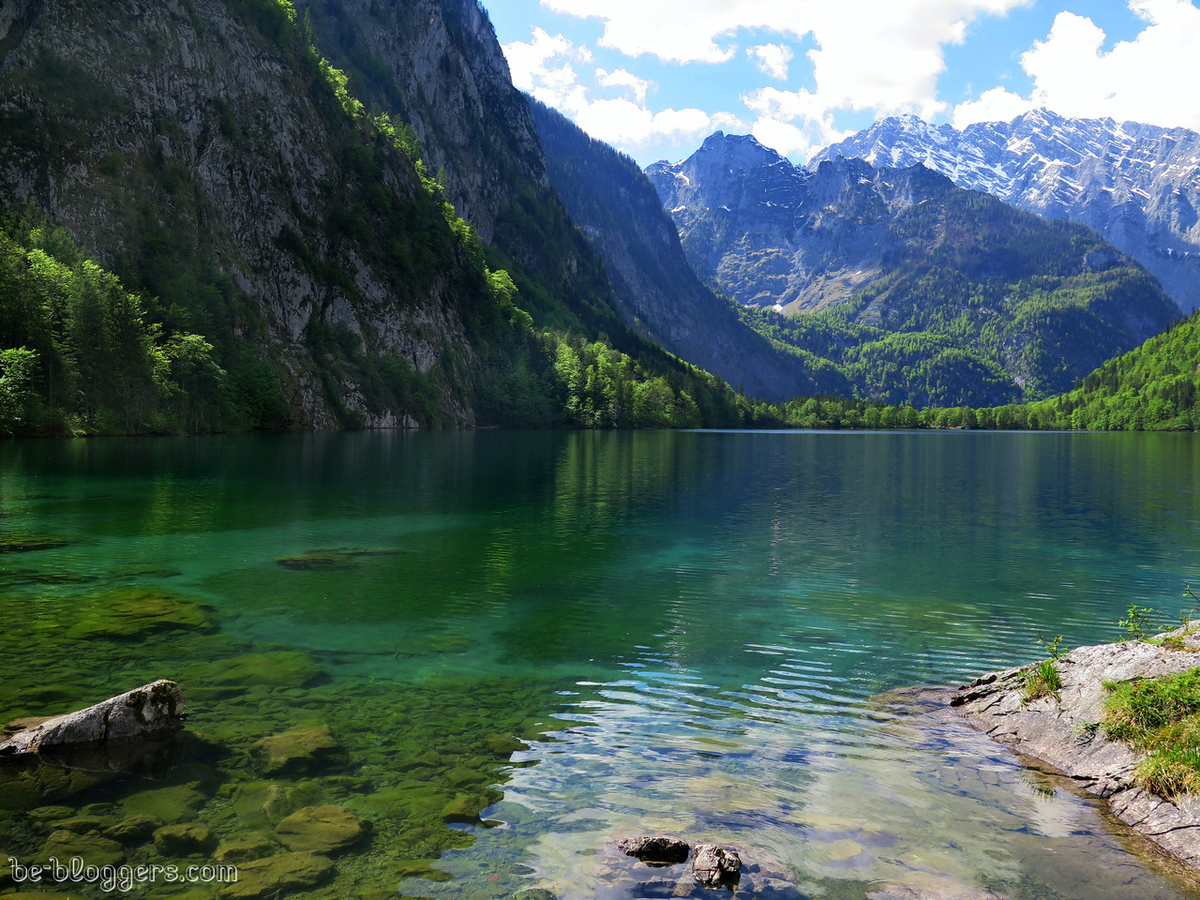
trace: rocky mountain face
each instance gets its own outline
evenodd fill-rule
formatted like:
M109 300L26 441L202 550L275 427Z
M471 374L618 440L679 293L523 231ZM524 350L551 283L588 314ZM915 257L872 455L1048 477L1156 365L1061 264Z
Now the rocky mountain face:
M526 276L521 303L543 324L594 334L604 332L622 349L633 353L642 349L615 312L611 287L599 259L589 249L559 201L547 173L544 155L524 96L513 86L508 66L486 13L475 0L297 0L296 9L309 20L320 51L351 75L358 93L369 107L383 109L413 126L426 165L444 186L447 198L523 284L518 270Z
M121 0L101 7L78 0L4 0L0 5L0 203L14 212L33 206L67 228L89 254L144 296L165 335L196 334L209 340L249 426L326 427L547 421L560 398L551 351L538 343L544 329L590 341L604 334L611 345L664 372L680 365L621 322L604 268L556 198L524 96L516 91L486 14L474 0L379 0L326 3L281 0ZM513 280L491 278L502 267Z
M529 102L546 157L551 179L568 212L605 263L623 318L647 337L677 355L716 374L755 397L774 400L847 388L846 384L814 378L812 369L746 325L729 302L701 283L685 257L675 225L663 209L655 189L635 163L606 144L592 139L560 114L529 97Z
M334 366L328 356L385 355L435 383L433 402L445 423L471 425L476 417L455 367L470 365L473 353L465 316L488 292L424 189L410 159L354 115L344 88L296 38L295 10L275 0L126 0L97 4L80 0L6 0L0 19L0 194L11 204L33 204L70 229L97 257L131 284L158 297L171 324L202 333L221 346L223 364L281 383L292 423L316 427L343 426L348 412L367 425L414 424L410 411L377 402L352 366Z
M1065 219L1094 227L1105 239L1149 268L1185 312L1200 305L1200 134L1181 128L1170 129L1131 122L1067 118L1043 109L1029 112L1007 123L977 123L959 131L948 125L934 126L912 116L887 118L814 156L811 166L840 157L859 158L878 166L903 167L920 163L949 177L961 187L988 192L1013 205L1050 218Z
M872 167L827 166L820 173L799 168L749 135L739 136L716 132L693 155L679 164L655 163L645 170L678 228L688 257L701 277L746 306L771 307L786 313L817 311L847 300L856 289L882 275L887 199L876 192Z
M745 305L782 313L810 313L799 320L756 313L759 330L841 367L864 395L911 403L991 405L1063 391L1106 359L1131 348L1166 327L1179 311L1144 269L1082 226L1048 222L984 194L963 190L925 167L879 168L851 157L826 160L813 169L800 169L750 137L716 133L692 157L676 165L657 163L646 170L678 227L687 257L702 278Z

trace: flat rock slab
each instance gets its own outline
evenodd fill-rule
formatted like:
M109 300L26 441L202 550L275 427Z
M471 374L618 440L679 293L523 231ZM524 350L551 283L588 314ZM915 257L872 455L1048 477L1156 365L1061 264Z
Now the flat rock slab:
M329 805L303 808L281 820L276 829L276 838L290 850L332 854L345 849L358 842L365 835L367 823L345 807Z
M224 887L219 893L220 900L259 900L263 898L275 898L287 892L308 889L333 876L334 866L329 857L309 852L290 852L239 864L237 881Z
M990 673L951 693L948 702L972 724L995 740L1072 778L1082 789L1106 799L1114 815L1193 868L1200 867L1200 799L1192 796L1177 797L1173 802L1150 793L1133 783L1133 771L1141 758L1122 743L1108 740L1098 725L1104 714L1105 689L1102 684L1178 673L1200 666L1200 654L1195 653L1195 637L1186 637L1186 650L1174 650L1142 641L1078 648L1056 660L1063 683L1057 697L1047 696L1025 702L1022 695L1028 666Z
M295 729L260 740L251 746L251 753L258 762L264 774L269 776L309 773L328 764L336 763L344 758L344 754L327 724L307 728Z
M159 680L78 711L45 720L0 742L0 757L9 757L60 749L116 743L161 740L182 728L184 701L179 686L173 681Z

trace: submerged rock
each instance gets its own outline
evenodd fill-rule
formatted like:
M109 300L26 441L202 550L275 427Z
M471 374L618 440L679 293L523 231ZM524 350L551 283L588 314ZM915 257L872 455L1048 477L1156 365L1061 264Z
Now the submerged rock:
M691 850L690 845L682 840L661 836L639 836L620 840L618 844L618 849L650 866L665 866L678 864L686 861Z
M392 549L369 549L336 547L311 549L299 555L279 557L275 559L276 563L285 568L302 571L332 571L343 570L355 567L361 558L396 555L404 551Z
M328 765L345 761L345 753L334 738L328 725L320 725L309 728L295 729L260 740L251 746L251 754L258 762L263 774L268 776L306 774Z
M695 847L691 867L692 876L701 885L708 888L736 888L740 879L742 861L736 850L701 843Z
M190 685L194 682L200 688L228 687L244 693L248 686L274 686L303 687L317 680L326 673L309 655L295 651L276 651L263 653L248 653L188 667L179 673L179 677Z
M166 856L182 857L209 854L217 845L217 840L207 825L190 823L165 826L154 831L154 844L158 852Z
M49 535L9 535L0 536L0 553L20 553L62 548L76 542L72 539Z
M276 828L276 838L291 851L310 851L326 854L336 854L361 840L367 832L367 823L345 807L331 806L305 807L282 820Z
M125 589L110 591L95 595L76 621L65 632L66 637L78 640L101 638L116 640L127 640L162 631L203 630L210 628L211 624L206 613L199 603L164 590L136 586Z
M331 877L334 871L333 862L327 857L313 852L291 852L239 864L238 869L238 880L224 887L219 893L220 900L259 900L276 897L288 891L302 890L316 886Z

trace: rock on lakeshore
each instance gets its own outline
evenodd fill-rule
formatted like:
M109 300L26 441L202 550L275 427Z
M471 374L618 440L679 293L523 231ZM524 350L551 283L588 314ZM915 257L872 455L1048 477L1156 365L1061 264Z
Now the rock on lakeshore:
M1107 740L1099 724L1104 715L1105 683L1172 674L1200 666L1200 635L1187 636L1184 628L1171 634L1183 638L1185 649L1175 650L1142 641L1078 648L1056 660L1063 684L1057 696L1045 696L1026 702L1022 699L1027 666L987 674L953 693L949 702L974 726L1017 752L1048 764L1074 780L1082 789L1106 799L1114 815L1192 867L1200 867L1200 797L1182 796L1169 801L1133 784L1133 771L1140 757L1123 743Z
M184 700L178 684L167 680L159 680L78 711L48 719L33 727L17 733L0 743L0 757L42 752L52 749L102 745L111 742L131 742L155 740L167 737L182 727Z

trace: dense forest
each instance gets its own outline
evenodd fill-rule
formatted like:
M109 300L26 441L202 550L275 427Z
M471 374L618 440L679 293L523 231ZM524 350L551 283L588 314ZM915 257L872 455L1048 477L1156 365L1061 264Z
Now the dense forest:
M856 395L896 405L985 407L1042 399L1071 389L1076 380L1104 362L1165 328L1179 311L1146 269L1104 243L1094 231L1072 223L1044 221L984 194L957 189L941 176L918 169L906 173L923 199L896 214L888 227L890 249L882 255L881 276L841 303L813 313L785 316L768 309L741 307L742 317L756 330L789 347L812 365L839 371Z

